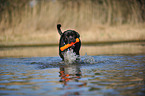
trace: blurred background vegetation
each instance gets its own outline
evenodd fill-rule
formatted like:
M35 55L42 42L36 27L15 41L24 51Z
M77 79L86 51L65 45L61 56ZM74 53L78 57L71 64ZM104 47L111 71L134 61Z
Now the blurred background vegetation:
M39 43L58 43L60 37L56 30L56 26L58 23L62 24L62 30L73 29L79 32L81 36L83 42L90 42L107 41L111 41L134 40L145 40L145 0L0 0L0 44L23 44L32 43L30 44Z

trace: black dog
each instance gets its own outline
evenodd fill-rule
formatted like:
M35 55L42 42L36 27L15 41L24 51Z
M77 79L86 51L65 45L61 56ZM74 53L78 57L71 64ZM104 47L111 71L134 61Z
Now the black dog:
M76 42L76 38L78 38L80 37L79 33L73 30L69 30L63 32L63 34L60 28L62 26L59 24L57 24L57 29L59 34L61 35L59 43L59 53L60 57L64 60L64 52L65 52L71 49L71 51L72 49L74 53L77 53L75 54L79 56L80 55L79 52L81 46L81 42L79 38L79 41L79 42L74 44L74 45L68 48L63 51L60 50L61 47L67 44L70 44L72 42Z

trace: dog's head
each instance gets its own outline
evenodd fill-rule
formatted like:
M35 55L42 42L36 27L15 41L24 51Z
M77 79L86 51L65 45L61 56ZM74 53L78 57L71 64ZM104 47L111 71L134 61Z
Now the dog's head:
M66 44L70 44L72 42L76 42L76 38L79 38L80 37L79 33L73 30L68 30L66 31L62 34L63 40L65 43Z

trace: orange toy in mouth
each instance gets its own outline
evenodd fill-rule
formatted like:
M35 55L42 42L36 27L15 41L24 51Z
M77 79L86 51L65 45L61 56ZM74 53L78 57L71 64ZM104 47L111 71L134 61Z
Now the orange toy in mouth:
M60 50L63 51L68 48L74 45L74 44L79 42L79 40L80 39L76 38L76 42L72 42L69 44L67 44L61 47Z

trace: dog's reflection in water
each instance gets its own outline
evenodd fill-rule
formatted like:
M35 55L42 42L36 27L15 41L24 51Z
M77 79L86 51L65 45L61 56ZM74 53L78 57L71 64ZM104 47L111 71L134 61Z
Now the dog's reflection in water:
M80 95L79 91L80 91L82 90L77 90L80 88L86 85L87 84L83 82L79 82L79 80L81 77L82 76L80 68L77 64L72 65L71 63L71 65L67 65L63 66L60 67L60 73L59 71L60 75L59 74L60 78L60 82L62 82L64 87L63 88L69 91L64 94L66 95Z
M60 82L63 82L66 87L68 81L72 81L77 82L79 81L77 80L81 78L81 71L79 67L80 66L74 65L68 65L64 66L61 66L60 69L60 78L61 76Z

